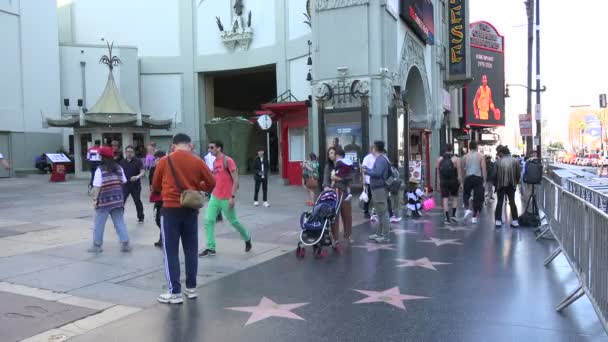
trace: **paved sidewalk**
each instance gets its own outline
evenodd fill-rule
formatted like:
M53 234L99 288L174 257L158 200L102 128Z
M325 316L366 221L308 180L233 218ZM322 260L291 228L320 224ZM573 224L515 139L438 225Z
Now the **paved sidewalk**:
M167 288L163 267L163 252L152 245L158 238L158 229L153 221L152 204L146 204L146 219L144 224L137 224L134 205L129 200L126 209L126 219L134 249L132 253L120 254L116 235L110 221L106 226L104 252L98 256L85 252L91 243L93 211L85 180L71 180L66 183L48 183L46 176L32 176L26 178L0 179L0 294L4 298L10 295L17 299L10 301L18 306L0 308L0 316L4 313L10 320L0 320L0 341L16 340L28 337L91 315L101 315L100 319L91 319L90 329L108 323L106 311L124 308L129 314L156 305L156 296ZM225 222L216 226L218 256L199 262L199 286L206 286L233 273L255 266L293 250L297 242L300 213L304 210L305 194L301 188L278 185L278 178L271 180L270 189L271 208L252 207L253 183L251 177L243 177L237 207L239 216L252 233L254 247L251 253L244 253L244 244L237 233ZM25 307L19 307L20 296L27 296L36 302L35 306L44 308L31 315ZM51 331L45 335L74 336L86 332L68 327L57 331ZM37 325L38 329L20 329L20 322ZM50 317L65 317L43 324ZM204 234L199 234L201 249L204 242ZM47 341L43 335L33 340ZM148 198L147 190L141 198ZM199 221L202 228L203 214ZM9 336L2 332L12 331Z

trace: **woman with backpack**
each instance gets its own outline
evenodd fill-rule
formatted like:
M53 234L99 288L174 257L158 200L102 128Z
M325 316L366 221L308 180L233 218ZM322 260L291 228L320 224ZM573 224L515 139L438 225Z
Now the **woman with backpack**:
M111 216L116 231L120 241L122 252L130 252L132 249L130 245L128 233L124 218L124 200L122 187L127 181L124 171L117 163L114 158L114 151L109 147L101 147L98 152L102 159L102 163L95 172L92 184L93 188L92 192L96 214L94 222L93 241L93 245L88 251L94 253L98 253L102 252L103 238L105 226L108 216Z

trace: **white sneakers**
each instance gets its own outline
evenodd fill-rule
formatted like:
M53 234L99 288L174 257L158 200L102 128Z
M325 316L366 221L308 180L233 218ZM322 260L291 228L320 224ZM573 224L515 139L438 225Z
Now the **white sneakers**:
M269 201L268 203L267 201L263 203L263 206L267 208L270 207ZM261 204L257 201L256 201L252 204L256 207L257 207Z
M495 221L495 225L497 228L501 228L503 224L502 225L502 221L498 220Z
M198 297L198 294L196 289L190 289L186 288L183 293L190 299L194 299Z
M160 295L157 299L160 303L171 304L179 304L183 303L183 295L181 294L172 294L171 292L167 292ZM189 299L194 299L198 297L198 294L196 289L190 289L186 288L183 292L185 296Z
M474 212L468 209L465 212L463 220L467 220L469 216L470 217L473 213Z
M397 223L401 222L402 218L401 217L393 216L390 218L390 222L393 223Z
M514 220L513 222L512 220L511 227L515 228L519 228L520 226L518 222L518 220Z
M267 208L271 206L270 205L268 202L264 202L263 206Z
M478 219L477 217L473 217L471 221L473 223L471 224L476 224L478 223Z

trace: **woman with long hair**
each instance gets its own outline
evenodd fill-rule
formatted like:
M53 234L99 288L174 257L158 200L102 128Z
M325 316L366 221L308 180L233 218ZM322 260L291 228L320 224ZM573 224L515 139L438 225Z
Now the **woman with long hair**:
M348 182L344 182L343 179L335 174L336 163L338 154L344 155L344 152L333 146L327 150L327 161L324 170L323 187L325 190L329 190L333 188L338 191L338 195L342 197L342 203L340 207L339 212L332 227L332 234L335 239L339 241L339 232L340 218L342 219L344 239L349 243L354 243L351 237L352 231L352 202L349 200L345 200L348 190Z
M307 206L313 206L315 202L315 194L318 187L319 171L319 166L318 159L315 153L310 153L306 161L302 163L303 178L302 180L304 189L307 191L308 197Z
M130 244L127 228L124 219L124 200L122 186L127 180L123 170L114 159L114 151L109 147L103 147L98 151L102 158L102 163L95 172L93 183L93 200L96 213L94 222L93 245L88 252L97 253L102 252L103 238L106 221L110 215L121 244L121 252L130 252L132 248Z

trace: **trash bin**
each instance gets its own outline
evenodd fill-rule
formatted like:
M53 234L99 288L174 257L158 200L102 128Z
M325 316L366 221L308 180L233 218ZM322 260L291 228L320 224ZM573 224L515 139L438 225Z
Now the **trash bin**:
M249 148L250 140L253 129L253 123L242 117L230 117L226 118L214 119L205 124L206 133L209 141L218 140L222 142L224 146L224 152L234 159L241 175L247 172L247 156Z

